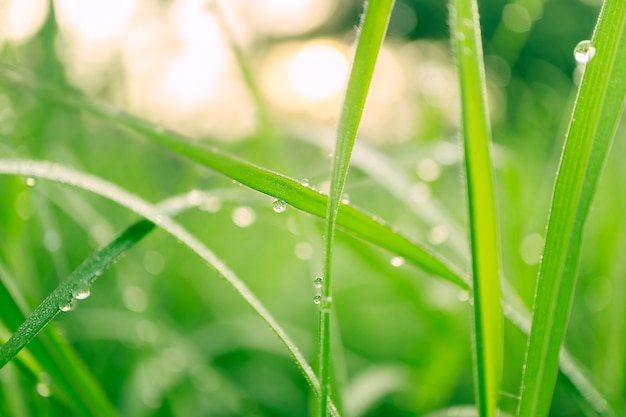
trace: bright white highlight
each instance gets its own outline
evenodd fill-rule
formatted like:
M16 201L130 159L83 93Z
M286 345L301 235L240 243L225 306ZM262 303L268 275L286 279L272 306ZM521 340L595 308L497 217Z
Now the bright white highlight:
M5 10L6 16L6 32L5 34L8 39L14 42L22 42L27 40L35 34L41 27L45 21L49 8L47 0L13 0L8 3Z
M315 100L319 100L328 98L340 92L343 88L349 68L348 60L337 48L330 44L326 43L314 43L305 46L296 53L292 58L289 64L288 73L289 80L295 90L306 99Z
M125 29L127 24L132 16L138 0L54 0L54 5L57 18L60 26L72 34L78 36L86 41L96 41L110 39L121 35Z

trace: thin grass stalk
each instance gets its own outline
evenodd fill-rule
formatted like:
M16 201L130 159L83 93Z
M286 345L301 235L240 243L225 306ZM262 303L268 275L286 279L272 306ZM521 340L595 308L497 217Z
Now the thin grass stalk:
M503 326L501 301L499 260L499 246L492 166L490 151L491 136L486 101L486 84L483 65L478 10L476 0L454 0L452 20L453 40L455 46L461 93L463 136L470 230L473 291L475 365L477 385L475 389L480 416L496 416L502 369Z
M332 265L333 243L339 208L347 175L351 155L378 55L384 38L393 6L395 0L374 0L365 4L365 10L359 29L359 37L337 131L337 138L331 170L330 191L326 213L327 220L323 285L320 303L319 350L321 394L319 404L319 415L324 417L328 416L328 404L332 392L331 329L332 281Z

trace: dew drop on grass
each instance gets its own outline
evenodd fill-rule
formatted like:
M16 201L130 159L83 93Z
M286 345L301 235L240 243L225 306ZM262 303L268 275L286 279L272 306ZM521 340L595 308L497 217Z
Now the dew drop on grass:
M321 304L322 296L321 294L317 294L314 296L314 300L313 300L316 305L317 305Z
M314 283L314 287L317 288L322 288L323 284L323 277L320 276L320 277L315 278Z
M309 180L306 178L305 178L300 181L300 184L305 187L309 187Z
M28 177L24 179L25 183L28 187L32 187L36 186L37 182L35 178L31 177Z
M583 40L577 44L574 50L574 54L575 60L579 63L586 63L590 61L595 56L596 50L593 44L590 40Z
M83 300L89 297L90 295L90 290L89 288L85 288L81 290L80 290L74 295L75 299L79 300Z
M64 305L60 306L60 308L59 308L61 312L68 312L73 310L75 306L74 300L72 299L71 301Z
M272 205L273 211L277 213L281 213L285 211L287 207L287 206L286 202L280 199L277 199L273 201Z

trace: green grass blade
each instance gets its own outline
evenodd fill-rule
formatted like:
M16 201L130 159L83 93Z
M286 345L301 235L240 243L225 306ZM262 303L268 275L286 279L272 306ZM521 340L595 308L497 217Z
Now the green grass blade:
M583 229L606 153L614 136L626 93L626 2L619 0L607 0L603 6L593 39L596 50L595 57L587 64L579 90L558 172L552 200L545 245L533 310L532 324L521 388L520 416L544 416L548 413L556 379L559 353L567 325L574 292Z
M229 268L211 251L201 242L193 236L184 228L168 216L158 207L150 204L140 198L117 186L100 178L73 170L54 163L28 160L12 159L14 160L0 160L0 174L7 174L20 175L50 180L78 187L102 196L127 208L158 226L185 244L193 251L215 269L256 312L267 324L285 346L302 372L315 394L319 397L321 391L319 382L313 370L297 347L270 313L237 275ZM329 411L332 416L339 415L332 401L329 405Z
M47 327L30 344L27 351L23 351L16 359L18 366L32 383L49 385L53 395L69 408L74 410L77 414L108 417L117 415L115 409L106 397L100 386L74 352L53 329ZM0 265L0 300L2 304L2 321L10 330L17 329L24 320L23 310L15 300L20 297L12 289L8 280L9 276L4 266Z
M482 50L477 6L475 0L453 0L454 12L451 21L461 88L463 134L470 228L472 263L476 368L477 374L477 389L478 404L481 416L496 416L502 369L503 324L500 297L499 246L493 182L492 164L489 150L491 137L486 104L486 84L482 59Z
M349 166L351 155L378 55L384 38L394 2L394 0L380 0L365 4L366 9L360 27L360 33L337 131L337 136L331 170L330 189L326 213L326 233L324 261L324 279L320 304L319 350L321 395L319 405L319 415L323 417L328 416L328 400L333 392L331 388L332 376L331 344L332 268L333 242L340 204Z
M106 397L102 389L70 346L67 345L53 328L46 326L37 338L31 341L28 348L31 354L24 356L24 352L16 359L24 364L20 368L26 371L26 374L32 377L33 383L48 383L48 379L54 381L53 394L79 415L100 416L104 417L117 415L115 409ZM0 264L0 301L2 305L2 322L12 330L17 329L25 319L22 306L15 301L20 297L11 287L8 274L4 267Z
M108 267L152 230L154 226L151 222L143 220L132 225L117 238L103 249L92 254L65 280L51 293L41 303L21 325L6 343L0 347L0 369L6 364L22 349L61 311L60 309L73 303L75 299L84 297L92 284L104 271Z

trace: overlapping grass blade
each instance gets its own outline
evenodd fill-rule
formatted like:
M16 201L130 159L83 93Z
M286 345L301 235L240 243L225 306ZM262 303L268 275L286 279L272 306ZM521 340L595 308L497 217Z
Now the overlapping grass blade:
M618 0L606 0L592 39L596 50L595 56L586 66L571 120L554 188L545 246L534 304L532 323L521 389L519 415L524 417L548 415L557 373L559 352L562 344L572 303L584 225L608 148L615 133L626 95L626 2Z
M80 294L86 294L92 284L103 272L106 268L114 262L152 230L154 226L150 221L141 220L131 226L112 242L101 250L93 253L65 280L51 293L41 303L33 312L20 326L6 343L0 347L0 369L6 364L38 334L41 329L48 323L66 306L71 305L77 297L80 298Z
M0 160L0 174L12 174L52 180L58 182L78 187L93 192L125 207L143 217L148 221L157 225L185 244L219 273L255 311L268 325L287 349L316 395L320 396L320 384L313 370L297 347L265 307L240 279L217 257L201 242L156 206L151 205L140 198L119 187L100 178L73 170L54 163L38 161L12 159L14 160ZM330 401L329 406L330 415L335 416L339 415L334 404Z
M48 384L48 377L59 389L52 392L67 406L80 415L84 415L108 417L117 415L114 407L108 400L100 386L74 352L61 338L54 329L47 327L40 333L39 337L31 341L28 349L33 355L19 356L19 362L23 362L21 369L26 370L25 374L31 377L33 384L43 383ZM2 265L0 269L0 296L2 321L11 330L17 329L25 320L21 304L15 301L20 297L11 288L7 271Z
M351 155L378 55L385 35L394 0L380 0L365 4L366 9L360 26L357 47L337 130L337 136L331 170L330 191L326 212L326 227L324 265L324 279L320 309L320 337L319 345L321 394L319 406L320 416L328 416L328 399L332 392L330 385L332 369L331 352L331 333L332 266L333 243L336 224Z
M475 348L478 404L481 416L496 416L502 368L503 325L500 298L499 246L493 182L492 163L490 155L490 127L487 114L486 95L486 84L482 59L482 50L476 0L454 0L451 22L461 89L463 135L471 243L474 313Z

